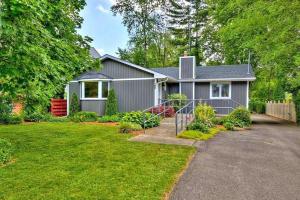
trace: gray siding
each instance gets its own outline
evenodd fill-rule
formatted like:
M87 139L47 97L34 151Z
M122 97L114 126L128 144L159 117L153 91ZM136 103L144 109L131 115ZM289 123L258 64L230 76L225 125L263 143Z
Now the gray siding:
M78 97L79 100L80 98L80 83L78 82L70 82L69 85L69 93L70 101L74 92Z
M196 58L192 57L183 57L179 59L181 59L181 79L190 79L194 77L194 76L193 72L194 74L193 68L194 70L194 63L195 65L194 60Z
M237 102L246 107L247 95L247 82L232 82L232 91L231 95L232 99L233 100Z
M167 94L179 93L180 92L179 89L179 83L167 83Z
M195 85L195 99L208 99L210 98L209 93L210 95L210 83L208 82L196 82Z
M186 95L188 99L194 99L193 96L193 83L191 82L182 82L181 85L181 93Z
M105 111L105 105L106 101L104 100L81 100L81 110L83 111L96 112L100 117L100 115L104 115Z
M143 78L154 77L153 74L131 67L121 63L116 62L112 60L106 60L102 62L103 68L101 71L101 73L116 79L127 78Z
M247 82L232 82L231 85L231 99L235 101L244 106L246 106L247 90ZM210 83L208 82L202 83L196 83L195 88L195 99L206 99L204 100L210 99ZM204 102L214 107L237 107L237 104L233 102L230 100L215 99L213 100L204 101ZM216 108L217 113L220 114L227 114L232 110L230 110L223 108Z
M112 82L112 86L115 90L118 98L119 111L122 112L132 111L137 110L143 110L154 105L154 80L134 80L132 81L120 81Z

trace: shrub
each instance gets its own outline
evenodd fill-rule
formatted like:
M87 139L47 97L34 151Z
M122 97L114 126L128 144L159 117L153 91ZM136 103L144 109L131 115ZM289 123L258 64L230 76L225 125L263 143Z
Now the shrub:
M112 89L110 90L109 91L108 97L107 99L105 111L105 115L109 115L109 116L117 114L118 110L118 104L116 95L114 90Z
M241 123L239 124L235 124L237 125L244 124L244 126L250 126L251 124L250 112L245 108L243 107L239 107L235 109L229 114L229 118L235 120L237 123Z
M71 98L70 105L69 115L72 116L78 112L80 111L80 106L78 96L74 93L73 93Z
M27 113L27 112L25 113L24 120L30 122L34 122L49 121L51 117L51 114L39 112L37 111L32 113Z
M210 127L213 127L213 121L215 118L215 112L213 108L213 107L210 106L205 104L198 104L196 108L195 109L195 116L196 120L200 121L204 123Z
M234 122L230 121L225 121L223 125L224 125L224 127L228 130L234 130L235 125Z
M11 114L12 110L12 100L8 97L0 95L0 116L3 115Z
M142 130L142 128L140 124L138 124L130 122L121 122L120 126L119 127L119 132L122 133L128 133L134 131Z
M51 116L51 118L47 121L52 122L70 122L71 121L70 118L66 117L57 117Z
M19 116L12 114L12 102L10 98L2 96L0 96L0 123L3 124L17 124L22 123L23 120L21 116Z
M175 109L171 106L159 106L152 108L150 112L154 114L159 114L160 112L162 117L163 116L165 115L165 117L173 117L175 114ZM164 109L165 109L165 112L164 112ZM163 112L162 114L163 111L164 113Z
M120 120L119 116L117 115L112 115L110 116L106 115L101 117L98 119L98 122L104 123L109 122L119 122Z
M11 143L3 139L0 139L0 165L3 164L7 163L11 158L12 154L12 147Z
M126 113L122 119L122 121L135 123L140 125L145 128L147 128L159 126L160 122L160 117L156 116L157 115L153 115L150 113L144 113L140 111L135 111L137 112L130 112ZM144 126L144 119L146 120L145 127Z
M9 116L9 120L8 124L21 124L23 121L23 117L19 115L15 115L13 114Z
M215 125L222 125L223 123L222 122L222 118L218 118L216 117L212 119L212 123Z
M192 123L187 127L187 130L196 130L200 131L204 133L208 133L209 131L209 126L201 121L196 121Z
M82 111L80 112L79 112L75 114L71 117L71 120L75 122L93 122L97 121L98 115L97 117L97 113L93 112L90 112Z
M168 101L169 99L172 107L173 105L173 108L177 111L185 105L187 101L187 96L183 94L175 93L168 95Z
M263 101L256 99L251 99L249 103L249 109L252 113L253 112L261 114L265 113L266 105L267 104Z

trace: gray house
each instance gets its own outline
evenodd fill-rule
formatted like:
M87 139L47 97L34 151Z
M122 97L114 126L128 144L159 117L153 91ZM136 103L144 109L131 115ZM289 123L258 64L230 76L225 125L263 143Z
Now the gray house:
M90 71L83 74L76 78L67 85L67 93L68 109L69 111L70 98L73 93L77 94L80 99L81 110L97 112L99 115L103 115L105 110L105 104L107 100L108 92L110 88L114 88L118 97L119 111L124 112L138 110L142 110L159 104L161 99L165 99L169 93L180 93L184 94L191 100L195 100L207 103L213 106L218 114L227 114L233 108L240 106L248 107L249 95L249 82L255 80L254 74L250 65L233 65L211 66L196 66L195 61L195 57L191 56L179 57L179 67L152 68L152 69L142 67L109 55L105 55L100 57L103 67L100 71Z

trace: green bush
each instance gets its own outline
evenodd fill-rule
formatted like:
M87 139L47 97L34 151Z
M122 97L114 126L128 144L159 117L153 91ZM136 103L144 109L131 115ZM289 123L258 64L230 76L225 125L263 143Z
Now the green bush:
M53 116L47 121L52 122L70 122L71 121L70 118L66 117L55 117Z
M177 111L184 106L187 102L187 96L183 94L175 93L168 95L168 100L172 101L171 102L170 101L171 107L172 105L175 110L176 111Z
M36 112L28 113L26 112L24 116L24 120L30 122L36 122L49 121L51 118L51 114L47 113L43 113L38 111L34 111Z
M222 118L219 118L215 117L214 119L213 117L212 123L215 125L222 125L223 123L222 122Z
M105 115L110 115L108 116L114 115L118 113L118 104L116 95L114 90L112 89L110 90L109 91L108 97L107 99L105 111Z
M15 115L13 114L9 116L9 119L8 124L21 124L23 121L23 117L19 115Z
M12 153L12 147L11 143L5 140L0 138L0 165L3 164L7 163L11 159Z
M245 108L243 107L239 107L235 109L229 114L229 118L234 119L235 119L238 124L237 125L243 124L245 126L250 126L251 124L251 116L250 112Z
M73 93L71 98L70 105L69 115L72 116L80 111L80 106L78 96L74 93Z
M11 98L4 96L0 95L0 118L2 114L3 115L11 114L12 110L12 102Z
M80 111L82 112L78 112L71 117L71 121L76 122L93 122L97 121L98 117L96 112L92 112Z
M197 121L200 121L206 124L207 126L212 127L214 126L213 122L215 118L215 112L213 108L213 107L210 106L205 104L198 104L195 109L195 117Z
M249 109L252 113L253 112L261 114L264 114L265 112L266 107L266 103L263 101L256 99L251 99L249 103Z
M120 120L119 116L117 115L112 115L110 116L106 115L101 117L98 119L98 122L104 123L109 122L119 122Z
M229 121L225 121L223 125L224 125L224 127L228 130L234 130L235 124L234 122L227 120Z
M202 132L203 133L207 133L209 132L209 128L211 128L206 124L201 121L196 121L194 122L189 125L188 124L187 130L197 130Z
M130 122L121 122L120 126L119 127L119 132L122 133L129 133L133 131L143 130L142 129L142 128L140 124L138 124Z
M11 114L12 115L4 114L6 115L1 115L0 118L0 124L20 124L24 121L23 120L22 116Z
M160 122L160 117L156 116L157 115L153 115L150 113L144 113L140 111L135 111L137 112L130 112L126 113L122 119L122 121L135 123L138 124L145 128L147 128L159 126ZM144 117L146 121L145 127L144 126Z
M18 124L22 122L23 120L21 116L19 116L12 114L12 102L11 98L2 96L0 96L0 124Z

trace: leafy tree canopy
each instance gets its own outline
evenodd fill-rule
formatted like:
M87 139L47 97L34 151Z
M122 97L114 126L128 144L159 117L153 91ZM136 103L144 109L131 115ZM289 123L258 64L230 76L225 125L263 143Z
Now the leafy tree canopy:
M95 68L100 65L90 57L88 52L91 39L87 37L80 36L75 30L80 27L83 20L79 15L80 10L86 5L84 0L61 1L55 0L2 0L0 3L0 49L0 92L14 97L20 96L34 104L41 104L45 105L49 103L49 99L62 92L66 83L76 75L90 68Z

